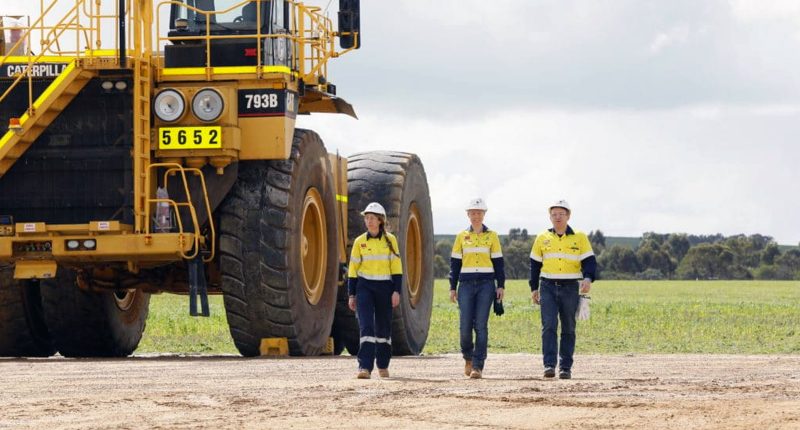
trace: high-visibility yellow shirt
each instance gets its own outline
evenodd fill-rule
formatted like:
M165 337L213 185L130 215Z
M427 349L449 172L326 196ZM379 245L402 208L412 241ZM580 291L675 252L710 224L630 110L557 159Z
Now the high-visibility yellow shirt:
M458 282L495 280L497 288L504 288L505 280L504 261L498 234L483 225L480 232L474 232L471 226L466 230L459 233L454 241L450 262L450 272L449 277L451 290L456 290Z
M458 233L452 248L451 258L462 260L460 274L477 273L494 273L494 267L491 259L503 257L499 238L496 232L491 230L477 233L470 230L466 230Z
M581 262L585 259L594 256L590 241L584 232L574 231L569 227L564 235L560 236L552 229L546 230L539 234L535 239L530 256L531 259L542 264L540 274L541 278L575 280L584 278Z
M361 278L373 281L392 281L392 275L402 275L402 267L397 240L393 234L385 232L385 237L380 233L376 238L364 233L356 238L352 247L348 272L348 278ZM399 254L393 253L389 246L390 242L394 251Z

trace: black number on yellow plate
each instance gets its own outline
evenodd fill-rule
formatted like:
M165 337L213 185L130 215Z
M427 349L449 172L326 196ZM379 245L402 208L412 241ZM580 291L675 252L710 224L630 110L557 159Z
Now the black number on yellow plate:
M175 150L190 149L217 149L222 148L221 129L218 125L213 127L164 127L159 130L159 149L164 150L177 149Z

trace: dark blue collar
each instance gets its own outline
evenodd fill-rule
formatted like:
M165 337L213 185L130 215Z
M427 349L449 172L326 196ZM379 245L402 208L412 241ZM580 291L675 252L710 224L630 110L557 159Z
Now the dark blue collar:
M571 235L575 234L572 228L568 225L565 234L567 235ZM555 229L553 228L548 229L550 232L555 234Z
M369 232L369 231L366 232L367 236L367 239L381 239L383 235L383 233L380 229L378 233L376 236L372 236Z
M484 224L482 224L482 227L483 231L479 233L482 233L489 232L489 231L488 227ZM472 226L470 225L466 231L473 232Z

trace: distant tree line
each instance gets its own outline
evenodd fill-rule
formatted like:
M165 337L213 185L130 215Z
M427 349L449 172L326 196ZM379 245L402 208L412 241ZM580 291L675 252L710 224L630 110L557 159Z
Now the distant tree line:
M793 248L782 252L772 237L756 234L727 236L717 235L701 235L645 233L637 246L631 247L615 244L606 247L606 236L598 229L588 235L597 258L601 279L731 279L800 280L800 248ZM511 279L527 279L529 272L529 255L534 238L526 229L514 228L506 235L501 237L506 268L506 278ZM434 269L436 278L446 278L448 274L452 240L443 239L436 242Z

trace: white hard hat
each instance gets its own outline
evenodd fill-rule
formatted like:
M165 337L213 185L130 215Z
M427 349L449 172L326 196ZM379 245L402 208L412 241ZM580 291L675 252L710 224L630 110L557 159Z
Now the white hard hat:
M466 211L473 210L477 210L488 211L488 208L483 198L477 197L479 198L474 198L469 201L466 207Z
M559 199L561 200L558 200L552 204L550 206L548 210L551 210L552 208L559 207L565 209L569 212L571 212L570 206L568 202L563 199Z
M361 215L365 215L368 213L370 213L386 217L386 212L384 208L380 203L376 202L370 202L366 207L361 213Z

